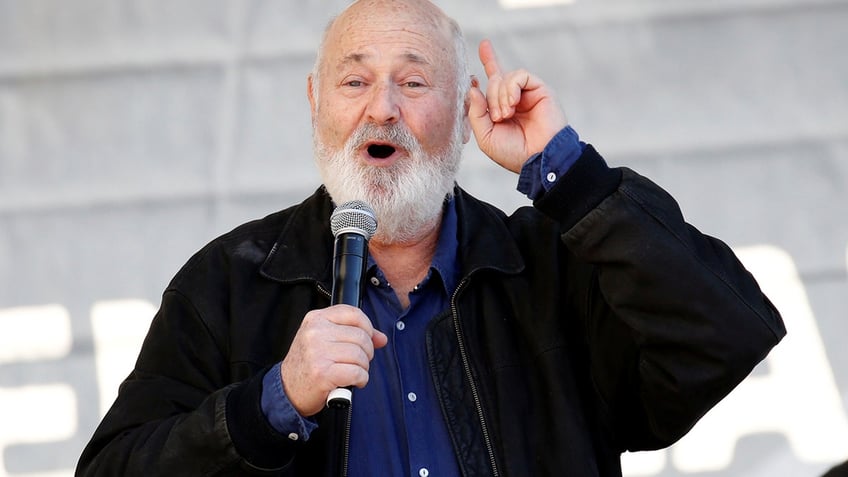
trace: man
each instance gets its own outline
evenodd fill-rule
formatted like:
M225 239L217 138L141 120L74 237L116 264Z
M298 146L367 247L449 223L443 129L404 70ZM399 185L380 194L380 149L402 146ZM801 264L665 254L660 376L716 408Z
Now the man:
M741 381L785 333L780 317L729 249L685 223L673 199L651 182L628 170L609 168L593 148L580 142L546 84L525 70L502 71L490 42L480 44L479 55L489 81L484 93L468 74L462 37L455 23L428 1L359 0L328 26L308 88L313 120L315 156L326 187L301 204L240 227L209 244L187 263L167 288L135 368L80 459L80 475L340 475L327 464L338 456L347 475L535 475L620 476L620 452L665 447L683 435L706 411ZM334 206L354 198L375 208L379 227L369 246L371 258L362 309L330 304L332 237L327 223ZM481 150L499 165L520 174L519 188L536 201L509 217L455 187L454 179L462 147L473 133ZM355 386L348 430L338 428L325 404L329 392L342 386Z

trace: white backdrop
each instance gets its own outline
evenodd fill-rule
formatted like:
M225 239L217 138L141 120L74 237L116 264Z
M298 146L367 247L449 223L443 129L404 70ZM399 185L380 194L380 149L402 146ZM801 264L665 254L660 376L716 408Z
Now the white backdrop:
M216 235L302 199L319 184L311 161L305 81L323 25L344 1L242 0L0 0L0 476L67 476L122 379L127 374L166 283L191 254ZM464 26L472 54L480 38L491 37L506 65L531 69L558 89L573 126L615 165L627 165L657 181L677 197L688 219L704 232L721 237L734 247L784 314L790 335L755 373L678 444L668 451L625 456L627 475L665 477L739 477L816 476L848 455L848 191L848 2L835 0L478 0L446 2L440 4ZM509 210L527 202L514 190L515 178L484 160L470 145L459 182L473 193Z

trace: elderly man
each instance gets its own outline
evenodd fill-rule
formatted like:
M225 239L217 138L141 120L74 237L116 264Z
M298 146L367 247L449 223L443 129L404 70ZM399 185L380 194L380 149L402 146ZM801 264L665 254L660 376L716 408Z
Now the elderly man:
M780 317L727 246L686 224L672 197L631 170L610 168L592 147L580 142L548 86L527 71L502 71L490 42L480 44L479 55L488 78L485 94L467 71L462 34L456 24L428 1L359 0L339 15L326 31L307 90L312 110L315 155L325 186L298 205L240 227L208 244L183 267L166 290L136 366L80 459L79 475L487 475L618 476L622 451L660 448L673 443L750 372L785 333ZM379 225L371 244L362 308L330 304L332 241L328 220L335 204L360 199L374 207ZM465 194L454 182L462 148L473 133L480 149L496 163L519 174L519 189L535 201L510 216ZM353 405L341 429L324 405L331 390L353 386ZM340 469L327 469L334 456L342 460Z

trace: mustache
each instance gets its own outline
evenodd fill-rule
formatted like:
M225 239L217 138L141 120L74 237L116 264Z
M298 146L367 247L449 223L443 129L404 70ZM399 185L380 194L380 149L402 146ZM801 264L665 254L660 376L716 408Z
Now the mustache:
M358 149L371 142L382 142L389 143L404 149L409 152L420 149L420 145L418 141L410 131L405 127L398 123L393 123L385 125L378 125L371 123L365 123L354 130L347 143L350 150L354 150Z

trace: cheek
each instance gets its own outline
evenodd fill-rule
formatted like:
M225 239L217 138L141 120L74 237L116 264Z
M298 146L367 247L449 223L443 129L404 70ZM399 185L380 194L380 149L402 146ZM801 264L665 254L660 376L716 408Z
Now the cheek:
M313 125L320 139L328 144L339 146L343 145L348 137L355 127L355 122L351 120L344 113L344 111L335 109L326 104L322 104L317 113L315 122Z
M416 127L416 135L424 148L430 151L438 151L444 148L451 140L453 133L453 123L454 119L452 111L440 111L422 115Z

